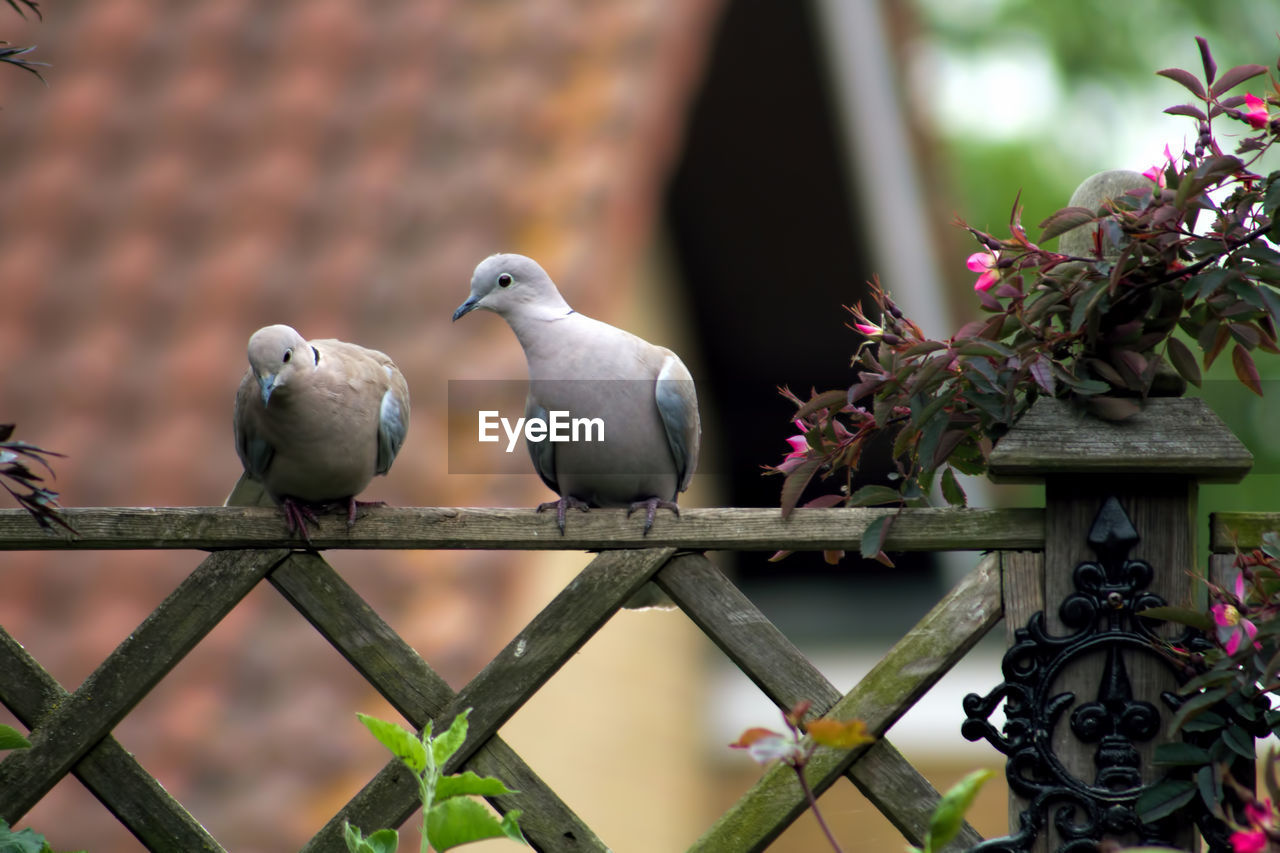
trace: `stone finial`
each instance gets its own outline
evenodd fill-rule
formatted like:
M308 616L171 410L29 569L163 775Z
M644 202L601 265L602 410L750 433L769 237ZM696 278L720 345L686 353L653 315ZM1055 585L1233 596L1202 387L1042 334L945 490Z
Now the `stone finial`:
M1117 198L1132 189L1151 189L1153 182L1143 174L1129 170L1110 170L1098 173L1086 179L1080 184L1071 197L1068 205L1099 211L1107 201ZM1059 252L1079 257L1090 257L1093 253L1093 236L1097 229L1095 224L1074 228L1062 234L1059 240ZM1118 253L1110 247L1106 252L1108 258Z

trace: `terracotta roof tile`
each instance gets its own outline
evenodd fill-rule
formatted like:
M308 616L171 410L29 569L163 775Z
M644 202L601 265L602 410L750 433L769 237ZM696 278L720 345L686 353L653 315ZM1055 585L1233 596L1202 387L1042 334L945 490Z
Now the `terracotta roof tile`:
M307 335L343 337L386 350L407 374L413 395L413 424L401 460L368 494L398 503L525 504L547 496L538 479L448 475L446 381L456 378L520 378L525 365L509 331L493 316L455 327L448 322L479 259L496 250L536 253L584 308L601 306L622 291L583 286L596 277L626 278L654 224L659 184L674 145L714 0L506 3L408 2L372 9L349 0L152 4L136 0L46 5L43 22L5 18L7 40L41 44L37 57L52 62L47 89L22 73L0 67L0 184L6 189L1 217L0 421L19 423L19 437L64 452L55 485L70 505L219 503L240 473L231 440L231 405L251 331L266 323L291 322ZM305 727L289 697L346 719L366 689L345 670L335 681L279 670L282 652L305 658L324 643L269 590L256 591L121 728L148 767L162 766L169 783L231 849L296 849L315 823L273 826L265 815L306 814L360 784L365 753L341 738L314 773L338 780L320 796L306 780L272 779L260 764L241 767L210 745L206 726L220 726L218 743L242 743L235 759L249 761L269 737L263 719ZM9 555L0 621L65 673L83 677L199 559L198 554ZM507 554L333 554L335 566L351 566L389 618L451 679L469 677L501 640ZM29 820L75 832L81 801L61 785ZM54 845L108 851L102 813L90 808L82 832ZM281 691L250 707L261 679L278 679ZM263 778L229 799L222 783Z

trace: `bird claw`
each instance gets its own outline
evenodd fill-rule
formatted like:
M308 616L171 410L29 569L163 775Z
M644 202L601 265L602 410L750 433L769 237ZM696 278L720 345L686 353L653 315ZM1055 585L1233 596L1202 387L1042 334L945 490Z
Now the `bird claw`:
M556 501L550 501L539 504L535 511L539 513L554 507L556 511L557 524L563 537L565 533L565 526L567 511L570 507L585 512L589 512L589 505L581 500L571 496L565 496Z
M387 505L385 501L362 501L356 500L353 495L347 502L347 524L348 528L353 526L357 518L357 509L363 507L379 507Z
M650 499L633 502L627 512L627 517L640 508L646 508L646 521L642 533L647 536L653 525L657 509L662 508L671 510L675 516L679 518L679 507L674 501L663 500L652 496Z
M299 535L307 545L312 545L307 529L307 524L319 525L318 519L313 508L304 502L291 498L286 497L281 500L281 506L285 517L286 525L289 533Z

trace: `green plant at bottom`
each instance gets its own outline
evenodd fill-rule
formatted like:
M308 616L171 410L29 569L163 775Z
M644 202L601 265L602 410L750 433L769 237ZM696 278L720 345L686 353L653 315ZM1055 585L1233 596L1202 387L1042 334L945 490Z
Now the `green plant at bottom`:
M527 844L518 826L519 810L510 810L499 820L481 803L471 797L480 796L489 797L515 793L496 778L480 776L471 771L445 776L442 768L465 742L468 726L469 707L457 715L447 730L434 736L430 721L420 736L398 724L365 714L356 714L360 720L380 742L408 767L418 781L423 817L421 851L445 851L460 845L487 839L504 837ZM365 837L359 828L345 823L344 835L349 853L394 853L398 844L398 833L391 829L381 829Z
M0 853L54 853L44 837L29 828L17 831L13 830L5 819L0 818ZM0 751L29 748L31 744L27 738L11 726L0 724Z
M827 717L805 720L813 704L802 700L782 715L787 730L783 732L761 727L748 728L730 747L744 750L759 764L766 766L776 761L793 768L807 803L834 853L842 853L842 849L819 810L817 799L805 775L805 767L819 746L846 751L875 741L864 720L854 719L842 721ZM933 814L922 847L908 847L910 853L936 853L959 834L966 814L982 785L995 773L991 770L985 769L971 772L942 796Z

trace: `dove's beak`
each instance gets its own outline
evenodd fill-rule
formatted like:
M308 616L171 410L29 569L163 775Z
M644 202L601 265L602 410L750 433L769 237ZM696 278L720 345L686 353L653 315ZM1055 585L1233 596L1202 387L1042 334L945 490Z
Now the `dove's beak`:
M461 305L456 309L452 316L452 320L454 321L476 309L479 305L479 299L473 296L469 298Z
M270 397L277 386L278 378L278 374L270 373L266 373L257 375L257 380L260 387L264 407L268 405Z

